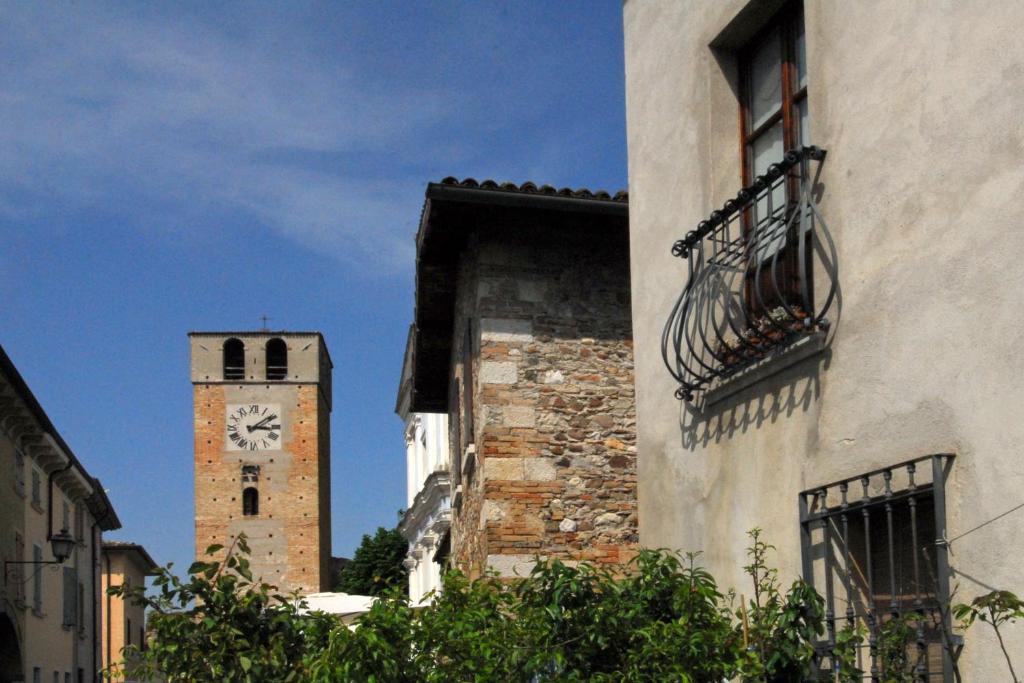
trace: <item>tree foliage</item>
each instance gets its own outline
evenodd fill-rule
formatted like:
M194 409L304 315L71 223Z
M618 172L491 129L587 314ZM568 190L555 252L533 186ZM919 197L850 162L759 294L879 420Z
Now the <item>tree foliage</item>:
M147 596L138 588L126 592L151 609L149 648L135 654L141 663L132 678L176 681L351 681L379 683L446 683L450 681L595 682L668 680L698 683L734 680L746 683L795 683L809 679L821 663L812 646L824 636L824 603L808 584L798 580L784 590L768 560L771 548L754 529L746 572L750 580L750 599L722 590L694 553L683 557L663 551L642 551L624 576L597 565L570 566L557 560L539 560L530 575L510 582L491 575L472 581L457 572L447 575L444 590L429 607L413 607L398 588L378 599L353 629L327 614L305 614L301 600L275 593L271 586L252 582L244 536L238 539L224 560L193 563L188 581L179 580L166 568L155 579L156 595ZM957 608L962 620L983 620L998 627L1021 616L1021 605L1011 593ZM856 655L865 635L854 628L837 632L831 681L861 681ZM911 634L894 634L891 657L899 657Z
M397 529L389 530L379 526L374 536L363 535L361 543L350 562L341 570L336 590L350 594L380 596L394 588L404 588L408 577L408 572L403 563L408 550L408 542Z
M305 654L322 650L335 621L321 614L301 615L294 597L279 594L268 584L254 582L249 565L246 538L242 535L235 539L222 561L198 561L190 565L188 581L173 575L171 565L159 569L153 584L154 595L146 595L142 587L114 586L108 593L141 602L149 611L148 624L151 646L140 652L133 645L124 658L132 662L131 678L135 680L198 681L235 681L247 683L308 680ZM212 557L224 549L220 544L207 548L207 555ZM107 672L112 677L120 674L116 666Z

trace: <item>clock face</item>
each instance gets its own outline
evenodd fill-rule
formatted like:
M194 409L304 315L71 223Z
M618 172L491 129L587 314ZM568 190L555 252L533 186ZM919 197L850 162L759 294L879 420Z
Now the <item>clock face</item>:
M244 405L228 405L226 423L227 450L242 451L280 450L281 432L280 404L246 404Z

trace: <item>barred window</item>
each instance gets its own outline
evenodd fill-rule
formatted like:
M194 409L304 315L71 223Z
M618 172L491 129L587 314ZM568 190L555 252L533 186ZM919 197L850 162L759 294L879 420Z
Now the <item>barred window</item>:
M944 483L953 455L938 455L921 458L802 492L800 498L804 576L825 597L826 636L817 646L824 679L831 680L831 655L837 632L847 627L866 627L869 636L858 654L858 666L873 680L911 674L918 680L942 680L949 666L942 645L942 629L948 627L949 571L945 544L945 506ZM880 653L879 638L891 620L910 617L914 632L901 653Z

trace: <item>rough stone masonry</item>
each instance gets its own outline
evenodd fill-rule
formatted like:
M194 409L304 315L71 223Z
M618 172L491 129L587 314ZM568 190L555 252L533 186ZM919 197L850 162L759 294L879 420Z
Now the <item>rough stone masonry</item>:
M570 215L530 212L501 208L474 222L460 246L454 281L454 309L450 351L449 399L456 507L452 527L452 562L474 576L489 568L506 577L527 574L538 556L615 565L626 563L636 554L638 535L636 485L635 408L626 221L591 220L584 210Z

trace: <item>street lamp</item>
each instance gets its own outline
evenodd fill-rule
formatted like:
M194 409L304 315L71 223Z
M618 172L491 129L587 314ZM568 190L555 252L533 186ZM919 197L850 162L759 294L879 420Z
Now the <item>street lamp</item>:
M63 564L66 559L72 554L76 541L69 533L67 529L63 529L56 534L52 535L50 540L52 553L55 559L50 561L37 561L33 560L25 561L4 561L4 581L6 584L7 576L7 569L8 565L17 564L31 564L36 565Z
M72 554L76 541L69 533L67 529L63 529L51 537L51 543L52 553L55 559L54 563L61 564Z

